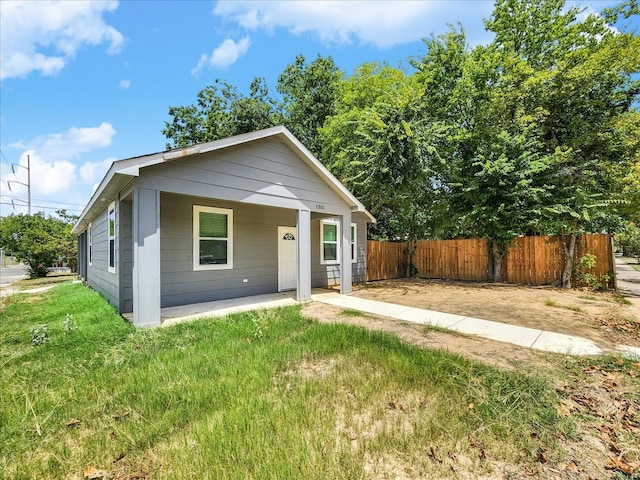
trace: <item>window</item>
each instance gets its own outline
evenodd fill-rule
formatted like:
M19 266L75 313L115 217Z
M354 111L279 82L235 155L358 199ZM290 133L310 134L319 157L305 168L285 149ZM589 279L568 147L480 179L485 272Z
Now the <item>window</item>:
M340 246L341 242L340 233L339 220L330 219L321 221L321 264L340 264ZM357 225L352 222L350 230L351 257L352 263L357 263Z
M233 240L232 236L233 224L233 210L194 205L193 209L194 244L193 248L194 256L194 270L233 269Z
M92 266L92 257L93 235L93 231L92 223L90 223L87 232L87 248L88 262L89 266Z
M354 223L352 223L350 228L351 232L351 255L352 263L357 263L357 225Z
M115 253L115 232L116 228L115 215L115 201L109 205L108 212L107 222L108 236L108 271L114 274L116 270Z
M339 223L334 220L321 220L321 264L335 264L339 263Z

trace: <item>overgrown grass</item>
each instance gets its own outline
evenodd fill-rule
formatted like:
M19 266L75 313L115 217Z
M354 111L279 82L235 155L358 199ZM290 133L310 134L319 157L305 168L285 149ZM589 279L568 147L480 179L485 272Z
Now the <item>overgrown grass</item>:
M341 316L350 317L359 317L368 318L368 315L358 310L356 310L347 308L341 310L340 313Z
M556 308L561 308L569 310L580 313L584 313L584 309L578 306L568 305L559 304L559 303L552 299L546 299L545 301L545 305L548 306Z
M542 447L549 455L566 424L557 416L557 395L545 380L469 362L456 355L407 346L394 337L344 325L319 324L303 318L298 307L248 313L149 330L135 330L95 293L80 285L64 284L37 296L15 295L6 299L0 314L0 466L4 478L55 478L80 477L87 466L106 470L114 478L284 478L337 479L370 478L380 465L397 465L399 474L409 467L413 476L453 475L430 456L433 446L443 455L467 455L473 468L486 469L490 458L511 462L533 461ZM33 346L31 327L46 324L50 340ZM67 315L72 315L74 329L70 329Z

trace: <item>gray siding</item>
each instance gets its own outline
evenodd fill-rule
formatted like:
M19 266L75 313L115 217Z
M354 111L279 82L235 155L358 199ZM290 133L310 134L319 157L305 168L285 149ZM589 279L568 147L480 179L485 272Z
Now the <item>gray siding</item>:
M143 188L152 188L167 192L204 197L211 197L233 201L287 208L302 209L324 213L341 214L349 211L340 197L307 165L296 156L291 149L277 139L271 138L223 150L175 160L165 163L145 168L137 184Z
M317 219L312 222L311 232L312 252L312 287L317 288L340 285L340 265L334 264L321 264L321 255L320 228L321 220ZM351 223L355 223L357 226L356 254L357 262L352 264L352 281L355 283L361 283L366 281L366 238L367 234L366 225L366 220L360 215L353 215Z
M161 303L163 307L231 298L276 292L278 287L278 239L277 226L282 225L296 225L296 211L163 193L161 197L160 229L161 233ZM199 205L233 209L233 230L233 270L193 271L193 205Z
M120 279L120 313L133 312L133 247L132 224L132 199L129 197L120 201L120 219L119 223L120 227L119 256L119 263L121 267L119 271Z
M87 282L89 286L104 296L109 303L119 309L118 262L118 255L116 255L116 272L115 274L108 271L108 241L107 218L107 210L110 204L106 204L102 213L93 220L93 232L92 265L87 265ZM116 252L118 252L118 233L119 229L118 220L118 202L116 202Z

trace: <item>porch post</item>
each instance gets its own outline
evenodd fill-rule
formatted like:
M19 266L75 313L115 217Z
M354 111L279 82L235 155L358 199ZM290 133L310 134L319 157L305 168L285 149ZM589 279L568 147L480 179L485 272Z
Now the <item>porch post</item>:
M307 302L311 301L311 231L310 210L297 210L297 302Z
M159 326L161 322L160 309L161 300L160 287L160 220L159 216L160 202L159 191L135 187L133 193L133 261L133 319L135 327Z
M350 294L352 291L352 269L351 246L351 213L340 216L341 246L340 250L341 254L340 265L341 278L340 289L340 294Z

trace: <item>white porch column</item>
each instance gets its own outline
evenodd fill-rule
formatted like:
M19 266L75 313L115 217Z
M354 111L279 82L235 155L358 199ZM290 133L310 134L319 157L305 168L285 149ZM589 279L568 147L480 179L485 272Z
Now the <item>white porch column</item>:
M341 245L340 252L341 252L340 265L341 278L340 289L340 294L350 294L352 291L352 269L351 246L351 214L350 214L340 216Z
M160 280L160 191L140 188L134 188L133 195L133 210L132 214L133 230L133 318L135 327L159 326L161 322L160 307L161 303Z
M297 302L307 302L311 301L311 216L309 210L297 210Z

